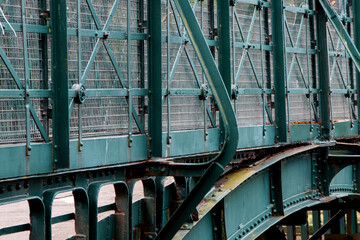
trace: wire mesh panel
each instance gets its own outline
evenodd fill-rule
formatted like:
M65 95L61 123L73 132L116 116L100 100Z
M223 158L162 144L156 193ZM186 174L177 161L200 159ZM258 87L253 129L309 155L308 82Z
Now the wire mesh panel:
M290 124L305 123L309 123L316 122L318 119L317 110L312 95L312 89L315 85L316 79L313 79L313 71L317 71L311 61L311 56L317 53L311 49L311 42L310 31L314 31L310 27L310 14L312 14L306 1L287 1L285 7L284 15L285 27L286 61L286 74L287 104L288 120Z
M234 107L237 117L239 126L251 126L272 124L273 112L271 108L271 80L270 69L271 61L270 52L271 48L269 44L271 30L269 24L268 20L271 16L268 7L261 8L256 4L241 1L237 1L235 5L232 7L231 14L232 25L231 29L232 55L232 74Z
M48 98L41 98L39 94L24 95L24 89L28 92L32 90L48 89L48 76L50 73L48 69L47 48L48 47L47 36L48 30L46 18L46 1L28 1L15 0L11 1L4 1L0 6L0 21L1 25L0 38L1 55L0 66L0 90L10 90L4 92L0 96L0 104L1 108L0 115L0 143L14 142L35 141L43 140L42 135L49 133L48 114ZM39 129L42 129L43 133L41 134Z
M357 118L354 101L355 84L354 77L355 68L345 47L331 23L327 24L329 60L330 82L332 91L331 96L331 120L333 125L335 122L349 120L351 121ZM330 4L336 11L342 20L347 29L347 30L351 37L353 34L352 26L350 18L351 16L350 6L348 1L331 1Z
M144 113L144 96L129 96L132 89L144 89L145 83L145 44L144 24L145 2L140 0L124 1L107 0L94 2L83 0L69 2L68 14L68 23L69 31L75 34L69 37L69 89L74 88L78 84L85 86L87 92L91 92L98 97L88 96L84 104L74 107L70 119L72 137L81 135L86 136L141 133L145 122ZM115 91L120 89L127 91L126 94ZM71 98L70 107L76 105ZM74 33L80 32L79 37Z
M71 138L103 135L147 133L147 58L147 0L104 0L100 1L80 0L68 0L67 4L68 38L69 94L70 128ZM51 101L51 40L49 36L50 1L4 0L1 5L0 18L1 27L0 36L1 55L0 66L0 98L1 143L41 141L52 138ZM274 80L271 76L272 66L271 6L270 1L256 2L237 0L230 10L230 35L233 106L240 126L260 126L273 125L274 113ZM162 22L162 45L163 131L171 135L171 131L196 130L213 128L218 125L218 114L203 70L188 36L177 8L172 0L165 0L161 2ZM319 122L320 116L318 109L318 85L316 78L316 45L314 20L316 13L306 0L284 0L284 33L286 65L287 116L288 124ZM331 91L331 121L353 120L357 118L355 97L355 68L341 40L329 22L327 26ZM213 0L195 0L190 2L196 17L216 61L217 59L216 47L217 43L217 6ZM342 0L330 1L351 35L353 31L349 2ZM86 89L86 101L80 104L76 99L77 89L80 85Z
M213 103L208 96L200 97L201 92L207 91L208 87L206 78L192 45L191 45L181 18L173 1L169 0L162 2L162 32L163 36L162 53L162 70L163 72L162 77L163 81L162 84L165 94L163 97L163 131L167 131L169 139L172 131L205 129L215 127L216 125L213 114L211 110ZM213 39L214 35L214 23L212 20L216 18L214 15L214 5L212 0L199 1L191 1L193 10L204 35L207 40Z

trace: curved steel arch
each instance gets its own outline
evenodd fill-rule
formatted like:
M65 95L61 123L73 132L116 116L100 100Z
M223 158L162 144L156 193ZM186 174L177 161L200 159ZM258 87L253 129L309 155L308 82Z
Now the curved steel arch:
M348 176L353 171L353 167L348 167L355 163L357 158L358 146L349 144L337 144L333 143L325 145L315 144L299 146L265 158L247 167L237 169L228 173L218 180L214 187L198 207L199 219L193 226L183 226L184 230L178 232L175 239L254 239L287 217L299 211L333 201L340 198L358 196L358 190L355 183L357 179L356 175ZM344 159L340 153L352 154L353 158Z

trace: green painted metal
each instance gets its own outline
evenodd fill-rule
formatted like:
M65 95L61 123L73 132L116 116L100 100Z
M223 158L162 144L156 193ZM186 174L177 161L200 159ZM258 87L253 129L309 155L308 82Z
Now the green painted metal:
M76 188L74 189L66 189L66 191L73 190L72 191L74 197L75 207L75 217L78 221L75 221L75 228L76 234L82 235L84 236L88 236L89 227L88 224L89 215L89 210L88 202L89 202L87 194L84 189ZM54 199L57 194L65 191L55 191L57 190L51 191L44 191L43 201L45 206L45 212L46 230L45 234L47 239L52 239L52 220L53 222L52 213L52 207Z
M284 40L283 7L283 1L271 1L272 5L271 9L272 13L272 26L273 48L273 64L274 62L273 71L274 77L275 99L276 133L276 137L279 142L287 142L287 136L286 113L286 105L285 98L286 100L285 85L285 72L284 68L285 62L284 55L285 57Z
M360 48L360 17L356 14L354 14L353 17L354 22L353 26L354 36L354 43L356 47L356 48ZM356 72L356 80L357 92L360 92L360 88L359 90L360 84L360 74L359 70L357 71ZM353 13L358 12L360 8L360 6L359 2L354 1L353 4L352 9ZM357 102L359 103L360 101L360 94L357 94ZM360 112L360 110L359 112L360 107L358 103L357 111L358 109L358 113Z
M0 152L2 164L0 171L0 203L37 198L36 205L30 206L31 218L30 223L0 229L2 235L31 230L31 239L44 239L44 226L75 219L77 235L69 239L84 238L86 234L92 239L126 239L154 237L165 226L158 238L166 238L164 231L177 232L181 224L190 231L187 236L182 230L178 236L195 239L248 239L260 235L270 228L268 235L272 233L281 234L276 225L289 223L288 216L304 209L333 209L323 204L323 194L333 204L332 198L357 195L359 187L358 166L343 167L357 161L359 153L350 145L331 153L331 145L320 146L310 154L302 152L290 159L284 158L269 162L270 149L293 150L305 142L314 144L321 140L351 138L356 141L359 131L355 97L360 83L353 84L353 64L357 65L358 30L357 15L349 16L349 5L343 1L332 7L325 1L316 1L317 7L315 12L313 0L302 6L295 1L291 7L287 1L266 1L240 0L231 2L221 1L114 1L101 5L89 0L83 5L78 1L52 1L49 15L45 0L34 7L30 1L20 1L17 7L11 3L0 1L1 6L9 20L1 23L4 27L0 45ZM102 207L97 207L98 191L103 185L136 180L148 181L147 197L119 210L119 198L112 204ZM192 212L192 218L201 217L199 222L189 220L190 210L181 210L194 208L226 166L229 171L239 167L246 171L257 170L234 190L214 191L207 198L216 204L205 212ZM49 219L52 201L42 200L45 195L82 188L82 199L90 198L90 205L76 200L77 212ZM239 151L234 159L229 153L219 165L212 160L218 153L221 140L231 141L221 134L229 134L223 124L231 128L230 134L242 136L229 147ZM224 108L233 117L233 111L227 93L232 95L239 127L234 119L228 122L221 119ZM186 198L190 177L202 177L201 183L205 188L198 187ZM81 104L76 102L79 92L68 84L84 84L86 100ZM104 211L116 211L113 215L100 222L93 216ZM164 176L176 176L174 183L165 187ZM33 22L31 11L39 8L39 21ZM155 186L147 176L159 176L160 186ZM169 218L184 199L184 203L175 215L175 225ZM347 33L354 25L355 41ZM307 237L306 226L301 225L302 235ZM52 55L47 55L51 37ZM13 37L12 27L20 37ZM334 164L343 170L339 172L333 168ZM90 210L89 223L85 216ZM271 21L273 33L268 32ZM340 156L346 164L338 163ZM353 11L359 7L355 1ZM67 151L58 150L59 145ZM214 62L218 56L218 67ZM355 208L349 203L348 208Z
M206 220L214 213L210 210L220 205L222 201L226 201L224 206L225 215L226 237L223 239L254 239L281 219L286 217L302 209L311 209L311 207L333 200L337 202L336 198L340 196L341 192L353 192L349 194L357 195L351 185L352 180L346 176L350 175L346 172L344 172L347 168L339 172L332 181L328 181L332 193L329 198L322 195L317 186L312 186L309 180L315 169L311 166L311 161L316 159L322 156L318 148L311 146L305 146L294 149L276 154L267 161L261 162L253 168L240 170L231 173L219 180L214 189L207 194L206 200L198 208L200 215L200 219L190 231L182 230L178 232L175 239L191 239L204 233L210 229L221 227L214 222ZM274 216L274 212L271 211L275 206L271 204L270 191L272 184L268 179L272 179L271 168L275 168L281 172L281 178L276 178L277 180L281 179L282 191L282 205L285 211L279 216ZM334 154L341 149L337 147L331 148ZM281 168L277 167L276 164L280 164ZM292 186L298 186L294 189ZM214 239L209 236L208 239ZM327 148L326 144L323 148ZM348 187L343 187L349 184Z
M217 8L217 12L218 20L217 18L218 26L218 68L224 82L224 84L230 97L232 88L231 83L232 83L231 79L230 46L230 1L226 1L216 0ZM224 142L225 133L225 129L221 119L220 120L220 146L222 146Z
M127 219L129 216L129 197L127 185L123 182L105 182L91 184L89 190L89 214L94 217L90 219L89 224L89 239L98 239L104 236L101 232L103 228L98 222L98 214L100 211L98 204L99 193L101 188L102 187L109 184L113 184L116 193L115 202L115 223L109 224L110 225L114 225L114 229L117 231L112 230L111 232L115 235L111 239L115 238L122 239L129 239L129 228Z
M69 168L70 157L69 154L70 149L69 145L70 129L68 105L63 103L68 103L68 75L67 34L67 0L63 1L51 1L51 10L52 14L51 18L52 40L52 71L53 93L53 128L54 168L58 169Z
M316 8L318 12L317 17L317 46L319 51L318 60L318 67L319 87L321 90L320 94L320 99L321 125L321 134L323 139L328 140L330 139L330 91L328 54L327 40L326 17L325 13L322 9L319 1L316 1Z
M26 155L29 156L31 151L31 139L30 130L31 132L30 125L30 100L28 96L29 96L27 92L30 88L30 82L29 67L28 52L27 43L27 39L26 18L25 1L21 1L21 8L22 22L23 28L22 32L23 38L23 45L24 61L25 83L25 104L26 126Z
M337 221L342 217L343 217L345 213L345 209L344 211L343 209L339 211L327 222L316 232L314 234L309 240L313 240L317 239L322 235Z
M149 48L149 83L150 81L149 91L151 91L149 95L149 101L150 99L149 107L150 117L149 122L150 126L149 131L151 156L158 157L163 156L163 149L162 126L162 111L158 111L162 108L162 88L161 84L162 80L161 55L161 0L157 1L153 1L148 5L149 21L149 31L150 39L148 40Z
M202 152L211 152L218 151L219 147L219 130L216 128L213 129L207 129L207 141L204 141L204 135L203 130L197 130L176 132L172 132L171 138L172 144L166 144L167 134L163 132L163 138L162 147L163 151L162 156L166 157L170 157L186 155L195 154L199 153L200 148ZM189 139L193 139L193 142L190 142Z
M354 44L346 29L339 18L338 14L336 12L327 1L321 0L319 0L319 4L320 3L330 22L331 22L335 29L340 39L344 45L347 51L354 62L356 68L360 71L360 54L358 50Z
M186 1L175 1L178 10L198 57L206 76L219 108L221 116L223 120L226 141L220 154L213 161L207 170L201 178L195 187L184 201L175 212L164 227L158 234L157 239L167 239L172 237L185 221L188 216L194 209L219 176L222 174L224 168L231 160L236 149L238 137L236 120L226 88L223 82L222 77L218 71L209 49L202 34L200 27L192 10L190 3Z

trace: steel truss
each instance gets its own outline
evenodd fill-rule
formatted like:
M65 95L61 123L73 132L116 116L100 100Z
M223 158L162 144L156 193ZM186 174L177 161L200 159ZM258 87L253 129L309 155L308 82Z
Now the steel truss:
M301 225L302 240L309 238L306 211L313 211L313 240L327 232L344 234L344 214L348 219L347 233L357 234L355 215L359 190L359 147L357 143L341 143L340 139L358 140L360 74L359 1L335 1L335 5L326 0L288 1L238 0L234 1L204 0L187 1L177 0L145 0L109 1L98 4L90 0L27 1L18 0L11 4L1 0L3 34L0 45L0 103L1 107L0 138L0 204L24 201L29 203L30 223L0 229L0 236L30 230L30 239L52 239L51 225L74 219L76 235L69 239L168 239L172 237L190 239L270 239L274 235L286 239L279 226L287 225L287 239L295 239L295 225ZM75 212L57 217L51 216L54 199L61 192L72 192L75 202ZM99 190L106 185L113 185L116 195L113 204L98 207ZM143 181L144 197L133 203L133 189L136 181ZM112 210L114 214L98 222L98 214ZM175 182L165 186L166 176L174 176ZM319 211L323 211L324 224L320 226Z

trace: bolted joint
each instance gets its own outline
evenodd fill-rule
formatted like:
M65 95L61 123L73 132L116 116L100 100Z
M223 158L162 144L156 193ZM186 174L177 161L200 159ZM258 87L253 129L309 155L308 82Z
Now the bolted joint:
M80 84L74 84L72 87L73 90L75 90L75 94L76 94L74 99L76 104L82 104L86 99L86 89L84 85Z
M203 84L202 86L201 84L201 94L199 95L199 99L202 100L206 100L208 98L209 92L209 87L207 85Z
M109 35L109 33L108 32L104 32L103 35L102 39L104 39L104 40L108 39Z
M347 92L344 96L346 97L344 98L350 98L351 96L351 91L349 86L347 86Z
M49 21L50 19L50 11L48 10L44 10L46 11L42 11L40 14L40 18L44 19L45 21Z
M237 100L239 96L240 92L239 93L239 89L237 85L233 85L232 88L232 98L233 100Z
M264 6L264 2L262 0L258 0L257 6L256 6L258 10L262 10Z
M95 37L97 37L105 40L108 39L108 38L110 34L109 32L103 31L96 31L95 33Z

